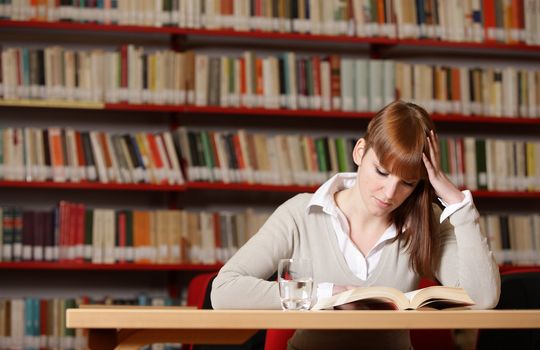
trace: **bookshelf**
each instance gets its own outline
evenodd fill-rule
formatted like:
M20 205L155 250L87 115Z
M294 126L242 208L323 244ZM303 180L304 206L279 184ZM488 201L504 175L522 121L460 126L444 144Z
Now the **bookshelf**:
M0 181L0 187L7 188L25 188L48 189L63 189L86 190L96 190L129 191L159 191L178 192L187 190L185 185L163 185L141 184L108 184L92 182L80 182L76 183L70 182L45 182L33 181L29 182L23 181Z
M505 62L504 67L525 61L538 72L540 53L540 38L526 44L523 39L510 42L491 40L480 42L451 40L443 36L439 39L402 37L398 35L359 35L315 33L303 30L297 32L273 31L266 28L235 29L202 24L198 27L135 25L129 21L124 24L109 24L71 21L67 22L38 20L30 15L24 20L0 19L0 28L11 41L3 47L18 46L30 36L39 36L67 47L73 46L73 42L62 43L62 36L72 33L79 35L81 43L93 48L110 47L109 40L116 40L115 46L141 41L140 47L146 48L147 41L174 52L195 51L216 48L226 52L253 47L254 52L267 45L272 52L292 52L309 56L323 56L319 52L337 53L345 57L360 55L366 60L389 59L397 62L413 52L435 62L431 55L454 57L456 53L461 57L493 57ZM79 129L92 129L93 119L90 113L119 119L113 129L130 129L132 122L129 116L137 114L137 119L152 119L157 116L160 130L174 130L176 126L215 128L224 126L240 129L246 126L277 130L289 128L289 124L302 131L301 124L308 124L320 136L328 130L336 130L341 134L353 124L354 135L358 136L374 113L366 109L350 111L340 109L304 108L249 106L213 106L182 103L160 103L108 102L106 96L96 101L79 100L12 98L0 99L0 110L25 117L45 114L54 123L54 112L74 118L82 111L88 125ZM25 181L0 179L0 192L12 192L2 205L16 205L17 190L29 197L39 189L56 201L68 197L73 201L89 199L90 207L93 196L114 197L114 207L131 209L133 196L150 208L183 208L211 206L213 200L246 206L261 197L275 205L295 193L315 191L316 185L251 183L243 181L230 183L185 180L182 184L130 183L102 183L98 181ZM159 275L162 283L158 286L172 296L179 296L178 286L185 285L194 274L218 270L222 264L183 263L171 264L111 263L39 262L22 261L18 262L0 262L0 274L8 276L7 281L17 281L20 271L29 273L33 276L51 274L53 281L62 281L74 272L98 278L104 289L114 288L116 275L123 272L145 274L144 283L151 283L153 274ZM535 114L527 116L518 113L513 116L498 115L488 112L462 113L458 111L432 112L433 117L441 133L457 137L462 133L473 137L477 133L485 137L539 141L540 121L540 106ZM536 213L540 207L540 187L523 190L474 190L473 194L480 210L486 209L488 213L505 212L509 203L516 203L515 207L527 213ZM140 198L156 195L161 198L148 203ZM108 130L107 122L100 121L100 129ZM11 127L11 121L3 120L1 127ZM107 39L107 45L96 43L102 37ZM41 121L39 127L47 129L48 122ZM130 194L122 205L122 196ZM23 39L14 39L19 33ZM186 166L184 161L183 172L185 176ZM15 282L14 290L21 285ZM6 12L0 12L7 19Z
M22 29L29 32L40 30L55 32L78 31L96 33L134 33L138 35L144 35L149 33L170 36L172 43L195 41L205 38L219 40L223 37L238 39L249 45L251 40L267 40L271 42L280 42L284 47L289 42L308 41L312 47L326 47L335 42L369 44L368 49L375 55L397 48L426 47L433 50L440 48L450 48L473 49L478 52L486 52L490 55L503 55L516 52L531 53L537 57L540 46L536 44L488 42L461 42L442 40L368 36L362 37L346 35L336 35L274 32L258 30L250 31L241 31L230 29L214 29L142 26L127 24L119 25L111 24L65 22L47 22L32 20L0 20L0 27L11 29ZM280 119L301 118L329 120L369 119L374 112L350 112L338 110L327 111L302 109L290 110L263 108L225 107L182 105L164 105L121 103L106 103L82 101L42 100L2 100L0 104L9 108L16 108L89 109L100 109L116 111L140 111L160 113L173 113L179 115L224 115L269 118L276 117ZM242 191L270 191L291 193L314 190L314 186L280 186L259 184L255 185L239 183L229 184L194 182L176 186L167 185L131 184L72 183L2 181L0 187L92 190L133 191L158 191L173 192L207 190ZM464 115L453 113L441 114L433 113L433 117L436 122L459 126L471 124L500 128L521 126L527 132L534 134L539 128L540 118L505 117L484 115ZM481 198L526 199L535 201L538 197L538 191L521 192L517 191L474 191L475 197Z
M0 106L9 107L68 109L78 109L126 111L171 112L181 114L192 115L190 114L204 115L263 116L267 118L279 117L294 118L317 118L328 119L326 118L351 120L352 119L369 119L375 115L371 112L320 111L318 110L280 110L264 108L201 107L195 106L159 105L137 104L119 103L115 104L109 103L95 103L52 101L14 100L0 101ZM526 125L529 127L537 128L540 123L540 118L500 117L486 115L478 116L470 116L458 114L442 114L432 113L432 119L437 122L464 124L501 124Z
M183 271L208 272L217 271L223 265L219 264L142 264L128 263L106 264L81 263L49 262L4 262L0 264L0 268L4 270L50 270L101 271L99 270L108 271Z
M0 181L0 188L18 188L41 189L76 190L92 190L115 191L142 191L165 192L183 192L190 191L195 192L199 190L236 191L279 192L289 193L290 194L315 191L318 186L280 185L273 185L241 183L231 183L227 184L219 182L189 182L182 186L166 185L138 184L105 184L89 182L82 182L76 183L64 182L58 183L52 182ZM515 191L493 191L477 190L479 191L472 191L474 198L504 198L508 199L517 198L527 198L536 199L540 198L540 191L531 191L527 192Z
M116 25L93 23L54 22L2 20L0 27L9 28L20 28L43 29L55 31L64 31L68 30L89 31L142 33L157 33L165 35L178 36L223 37L242 38L254 40L266 40L270 41L277 40L304 41L312 42L316 45L334 42L379 44L383 47L404 46L419 47L417 46L451 48L466 48L484 50L496 50L502 52L537 52L540 47L538 44L534 45L519 43L514 44L491 42L457 42L442 40L418 39L395 39L379 37L360 37L340 35L324 35L293 33L265 32L261 31L239 31L228 29L197 29L189 28L157 27L130 25Z

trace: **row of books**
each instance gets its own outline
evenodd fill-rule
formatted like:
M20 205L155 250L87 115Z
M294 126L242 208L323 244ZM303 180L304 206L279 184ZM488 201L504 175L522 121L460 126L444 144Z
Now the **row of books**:
M188 178L192 181L235 182L262 183L280 185L312 185L319 184L336 172L356 171L356 166L352 159L352 150L357 138L338 136L316 136L296 134L272 134L246 131L242 129L235 132L189 129L180 127L176 131L185 161ZM524 191L540 189L540 174L536 165L540 163L540 143L536 141L504 140L490 138L460 137L451 138L440 137L441 168L456 185L473 190L482 189L503 191L508 190Z
M52 127L41 129L29 128L0 128L0 178L7 180L32 181L78 182L83 181L98 181L102 183L133 183L178 184L185 183L182 171L180 149L171 132L143 132L116 134L100 131L80 131L69 128Z
M102 263L134 263L165 264L184 263L213 264L226 262L262 226L269 216L269 212L254 211L251 207L241 212L222 211L218 212L175 210L122 210L89 208L85 204L61 201L58 207L49 211L40 211L11 207L0 207L1 226L0 243L0 261L46 261ZM500 263L536 264L540 262L540 215L511 215L487 214L481 216L480 222L483 232L487 233L491 247Z
M517 0L513 1L495 0L424 0L396 0L384 1L362 0L168 0L148 0L144 1L114 0L80 4L67 1L52 3L45 1L28 2L21 0L9 0L0 5L0 17L16 20L65 21L94 22L108 24L180 27L184 28L233 29L239 31L253 30L367 37L412 38L426 38L459 41L481 42L490 40L513 43L522 42L537 45L540 41L538 34L538 19L540 15L540 3L536 0Z
M207 106L211 105L227 107L262 107L271 108L375 111L395 98L394 70L392 61L342 59L339 55L304 57L299 57L293 52L262 56L249 50L238 56L213 56L192 51L181 53L170 50L147 52L141 47L125 45L116 51L91 50L93 51L73 50L57 46L43 48L4 48L2 52L0 96L7 100L16 99L42 99L84 101L115 103L119 102ZM355 81L358 98L354 98L352 85ZM341 88L345 83L352 86Z
M271 134L247 131L243 129L234 132L188 129L180 126L175 132L185 157L186 173L190 181L203 181L233 183L256 183L280 185L316 185L323 182L336 172L355 171L356 167L352 159L352 150L356 142L356 138L337 136L333 137L292 134Z
M414 64L389 60L373 60L336 55L298 55L292 52L265 55L249 51L238 54L221 55L191 51L181 53L170 50L147 52L141 47L125 45L116 51L92 50L73 50L58 46L43 48L4 47L1 57L0 97L6 100L35 99L116 103L121 102L155 104L237 107L262 107L272 109L298 109L354 111L358 112L375 111L397 98L420 102L429 112L516 117L540 117L540 70L520 68L466 67Z
M87 342L86 337L81 330L68 329L65 325L65 313L66 309L76 307L78 301L74 299L49 299L51 300L32 298L16 298L14 299L0 299L0 347L7 349L38 349L42 347L48 348L69 349L81 349L85 348Z
M488 236L490 246L499 264L530 265L536 265L540 264L540 214L528 215L490 215L481 216L480 220L480 224L483 230Z
M490 67L477 68L420 64L414 64L398 62L395 66L396 91L400 98L407 101L412 101L424 107L429 111L441 114L483 115L497 117L519 117L532 118L540 116L540 70L532 70L513 67L498 68Z
M518 0L514 1L496 0L410 0L402 1L396 0L393 4L396 17L398 38L426 38L462 42L488 42L525 43L537 46L540 42L539 28L540 22L540 2L536 0Z
M0 261L45 261L107 263L144 263L163 264L184 263L207 264L224 263L255 233L268 217L268 213L249 209L239 212L224 211L220 212L176 210L121 210L98 208L89 208L81 203L61 201L57 207L48 211L31 210L18 207L0 207Z
M80 131L69 128L50 127L45 129L31 128L0 128L0 180L72 182L95 181L102 183L128 183L183 184L186 177L191 181L283 185L318 185L337 172L356 171L356 166L351 157L353 147L359 136L322 136L292 133L288 134L250 131L243 129L235 131L221 131L180 127L171 132L153 133L125 133L120 135L99 131ZM540 142L520 140L503 140L491 138L458 137L454 138L440 137L441 168L456 185L473 190L481 189L503 191L534 191L540 188L540 176L536 164L540 163Z
M88 297L43 299L30 297L6 299L0 299L0 349L39 349L46 350L50 349L61 350L83 350L88 348L86 330L66 328L66 309L78 307L85 304L104 304L173 306L178 305L178 301L167 297L152 297L142 294L135 299L113 299L109 297L97 300ZM180 349L180 344L160 344L159 346L145 347L144 350L175 350Z

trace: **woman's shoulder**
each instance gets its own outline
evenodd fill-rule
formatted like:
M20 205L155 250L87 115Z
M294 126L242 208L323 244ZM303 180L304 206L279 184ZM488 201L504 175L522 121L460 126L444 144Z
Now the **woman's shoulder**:
M304 210L307 206L313 195L312 193L301 193L296 195L289 199L281 205L290 208L298 208Z
M280 215L293 216L301 215L306 212L306 209L311 198L313 194L307 193L302 193L294 196L283 203L276 209L275 213Z
M284 202L276 208L272 215L274 217L278 217L282 219L293 219L294 221L301 220L305 220L306 209L311 198L313 194L306 193L302 193L294 196L290 198Z

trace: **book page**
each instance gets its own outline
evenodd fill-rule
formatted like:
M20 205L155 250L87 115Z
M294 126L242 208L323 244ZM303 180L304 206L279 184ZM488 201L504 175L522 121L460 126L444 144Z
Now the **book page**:
M409 302L414 299L414 297L423 289L416 289L418 290L409 291L411 292L404 293L405 297L409 300Z
M439 308L444 308L447 306L453 307L454 306L464 306L473 305L474 301L467 294L464 289L460 288L440 286L432 286L410 292L405 294L411 300L411 307L415 309L427 305Z
M394 309L405 309L409 306L409 301L402 292L394 288L388 287L360 287L351 289L327 298L320 299L312 308L312 310L317 310L329 308L357 301L371 299L371 301L381 304L392 304L396 307L390 307Z

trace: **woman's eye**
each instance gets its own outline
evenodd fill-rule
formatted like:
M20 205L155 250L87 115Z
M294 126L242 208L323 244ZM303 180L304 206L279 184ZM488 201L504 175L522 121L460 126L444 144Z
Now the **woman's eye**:
M410 187L414 187L415 183L413 182L409 182L403 181L403 184L406 186Z
M378 168L376 168L376 172L380 175L382 176L386 176L389 174L385 172Z

